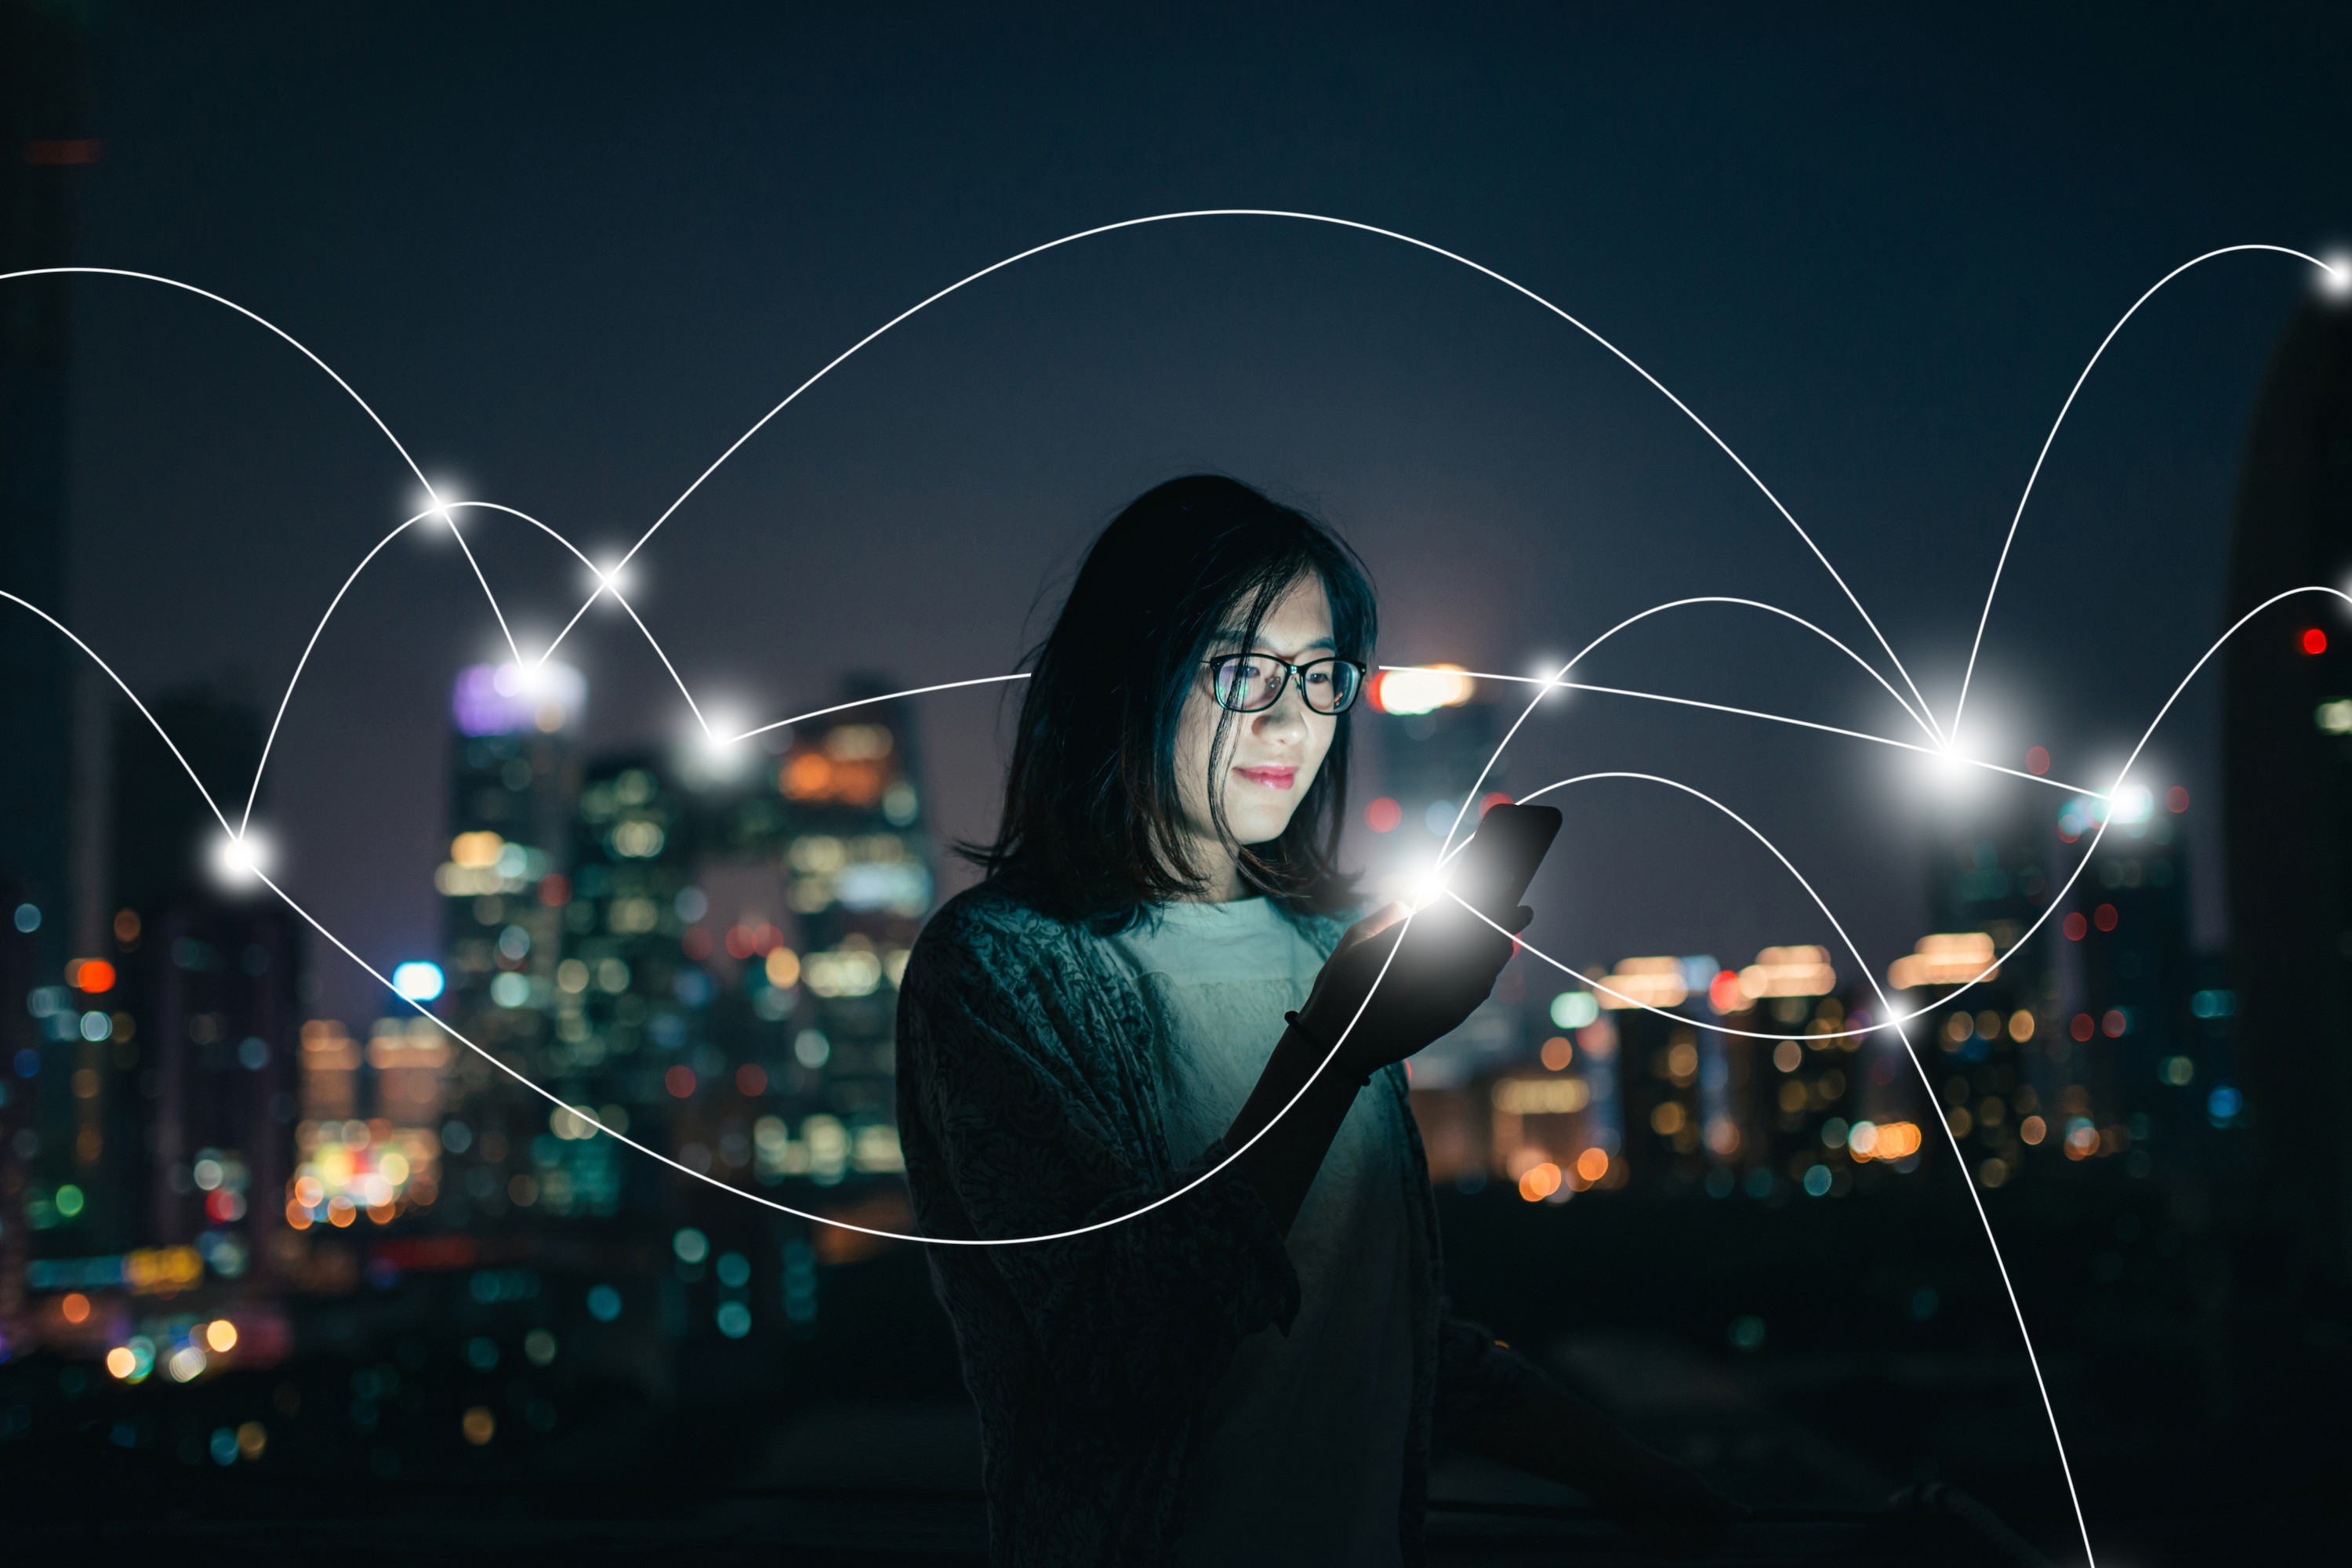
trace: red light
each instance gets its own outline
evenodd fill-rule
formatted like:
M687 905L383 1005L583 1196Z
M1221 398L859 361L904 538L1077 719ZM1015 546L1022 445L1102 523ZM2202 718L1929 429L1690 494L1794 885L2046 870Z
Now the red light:
M2305 630L2301 636L2300 645L2304 654L2315 656L2322 653L2327 648L2327 637L2323 630L2314 627Z
M698 925L688 928L681 939L682 950L687 957L698 963L709 958L713 946L713 940L707 928Z
M664 1078L665 1087L672 1096L682 1100L692 1096L696 1087L696 1077L691 1069L681 1064L669 1068Z
M1738 972L1723 969L1710 983L1708 994L1710 1005L1718 1015L1727 1015L1742 1009L1747 1005L1740 990Z
M747 1063L739 1068L735 1076L735 1083L739 1092L748 1097L755 1097L763 1093L767 1086L767 1076L762 1068L756 1064Z
M782 931L772 925L761 924L753 933L753 943L756 952L763 957L773 952L782 947L783 940Z
M756 952L756 933L750 928L738 925L730 928L726 934L725 946L729 956L740 961L748 960Z
M2102 1020L2102 1027L2105 1034L2111 1038L2119 1037L2126 1032L2127 1022L2126 1015L2121 1009L2112 1009L2105 1013Z
M2077 1041L2088 1041L2095 1031L2095 1024L2090 1014L2084 1013L2076 1015L2070 1024L2069 1034Z
M68 980L72 986L88 994L100 994L111 989L116 980L116 973L110 962L92 958L68 966Z
M2050 754L2045 748L2037 745L2031 748L2026 755L2026 764L2028 771L2036 775L2046 774L2051 765Z
M2189 793L2183 786L2175 786L2168 791L2166 798L2168 808L2175 814L2185 813L2189 804Z
M1491 792L1481 798L1479 814L1482 820L1485 814L1497 805L1513 804L1513 797L1503 792Z
M1382 796L1374 799L1368 804L1365 810L1366 824L1372 832L1384 834L1395 830L1402 823L1403 815L1402 805L1392 798Z
M2079 911L2068 913L2063 923L2063 933L2069 941L2082 941L2087 933L2088 924L2084 916Z
M2094 919L2101 931L2114 931L2118 922L2118 913L2113 904L2101 904L2095 912Z
M568 903L571 898L571 886L567 879L560 874L551 873L541 879L538 886L538 896L544 907L558 908Z

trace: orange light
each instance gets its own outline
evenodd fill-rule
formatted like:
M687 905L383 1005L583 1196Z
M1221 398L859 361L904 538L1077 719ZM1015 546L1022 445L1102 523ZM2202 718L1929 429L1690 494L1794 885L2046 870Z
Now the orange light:
M130 1378L137 1367L137 1356L129 1348L118 1346L110 1350L105 1359L105 1364L109 1373L119 1380Z
M204 1338L212 1351L217 1353L225 1353L234 1349L238 1341L237 1331L232 1322L226 1319L215 1321L206 1326Z
M112 963L101 959L88 959L68 965L68 981L73 987L90 994L102 994L111 989L116 982L116 972Z
M1523 1199L1531 1202L1540 1201L1558 1190L1561 1182L1561 1173L1558 1165L1547 1161L1533 1166L1519 1179L1518 1191Z
M1606 1151L1596 1146L1584 1150L1576 1162L1577 1173L1589 1183L1598 1183L1607 1174L1611 1160Z
M467 1441L473 1446L486 1446L494 1436L496 1426L495 1417L487 1407L476 1406L466 1410L461 1421L461 1429Z
M83 1323L90 1317L91 1308L88 1298L79 1292L67 1294L60 1301L60 1310L67 1322L77 1325Z
M288 1226L294 1231L307 1230L311 1225L313 1220L299 1202L289 1199L286 1205L285 1216Z
M1553 1071L1564 1070L1570 1063L1573 1057L1573 1047L1565 1037L1557 1036L1544 1041L1540 1053L1540 1059L1546 1068Z
M825 795L832 781L833 766L830 761L818 752L801 752L793 757L781 771L780 789L788 798L806 800Z
M329 1201L329 1221L338 1228L347 1227L354 1222L356 1216L353 1205L349 1199L339 1195Z

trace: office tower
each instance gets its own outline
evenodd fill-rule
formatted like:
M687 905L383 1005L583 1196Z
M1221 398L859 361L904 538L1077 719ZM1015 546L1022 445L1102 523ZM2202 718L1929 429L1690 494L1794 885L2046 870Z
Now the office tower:
M2352 629L2336 603L2302 595L2259 616L2224 650L2224 758L2231 961L2237 989L2234 1040L2211 1037L2231 1021L2218 994L2208 999L2192 1037L2207 1058L2187 1089L2227 1141L2250 1140L2270 1205L2293 1238L2294 1273L2338 1289L2352 1273ZM2352 315L2340 301L2313 299L2295 314L2274 355L2248 444L2233 531L2229 602L2231 621L2282 592L2315 584L2343 587L2352 561ZM2223 1055L2233 1047L2242 1089Z
M149 720L125 703L114 712L109 834L113 869L107 950L69 959L59 984L37 988L31 1002L51 1042L45 1074L65 1089L71 1122L40 1136L40 1171L26 1205L37 1257L111 1255L142 1248L194 1246L211 1273L232 1279L269 1268L278 1218L273 1194L287 1182L301 943L292 916L259 885L227 875L215 863L226 835ZM150 710L192 767L217 791L239 797L260 754L261 721L249 706L208 689L189 689L150 702Z
M533 1080L544 1082L569 1051L553 1032L564 915L572 892L566 867L572 844L571 808L579 786L572 743L585 702L585 684L576 670L551 662L527 673L516 664L469 667L453 686L447 841L434 883L444 900L444 975L417 973L436 1012L467 1039ZM471 1050L455 1046L447 1056L443 1093L452 1123L444 1138L447 1172L439 1184L440 1223L460 1226L536 1204L539 1187L530 1155L533 1138L547 1129L546 1103ZM395 1016L372 1031L374 1040L415 1042L377 1052L415 1051L428 1040Z
M28 1193L61 1179L55 1156L17 1152L70 1142L79 1134L82 1110L64 1087L78 1069L80 1043L52 1038L51 1019L34 1016L26 1005L36 992L58 984L73 929L68 894L74 684L80 658L53 628L20 606L0 600L0 746L10 761L0 772L0 1317L13 1318L23 1305ZM100 148L89 137L85 62L90 17L85 9L13 1L0 10L0 121L8 132L0 166L0 272L66 265L73 260L77 190ZM53 277L11 282L0 317L0 587L59 617L68 613L65 549L71 279Z

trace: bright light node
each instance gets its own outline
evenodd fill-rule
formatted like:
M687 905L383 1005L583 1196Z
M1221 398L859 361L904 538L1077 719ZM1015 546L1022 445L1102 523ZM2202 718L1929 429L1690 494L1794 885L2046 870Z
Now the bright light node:
M1474 690L1474 682L1458 666L1439 665L1422 668L1397 668L1380 672L1372 686L1375 705L1384 712L1400 715L1427 714L1441 707L1460 705L1469 700Z
M612 591L617 595L625 591L627 585L627 575L622 560L617 558L608 563L591 564L591 571L599 588Z
M2154 795L2147 786L2134 784L2121 785L2111 795L2109 803L2113 820L2126 825L2146 821L2152 816L2154 808Z
M2323 258L2325 268L2318 281L2318 288L2323 294L2332 299L2341 300L2352 298L2352 252L2336 249Z
M233 889L250 887L268 872L272 858L267 840L251 829L241 835L215 840L210 858L212 870L218 880Z
M411 961L399 963L393 972L392 985L396 994L410 1002L424 1003L435 1000L442 994L446 983L444 974L437 965L425 961Z

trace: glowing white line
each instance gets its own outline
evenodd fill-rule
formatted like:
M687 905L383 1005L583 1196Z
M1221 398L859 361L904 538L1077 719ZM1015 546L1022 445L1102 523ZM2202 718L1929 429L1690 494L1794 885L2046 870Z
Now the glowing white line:
M2267 252L2286 255L2313 264L2332 278L2340 277L2336 268L2317 258L2290 247L2263 244L2245 244L2220 247L2179 265L2141 295L2109 331L2077 377L2040 450L2004 540L1975 636L1951 724L1950 736L1955 743L1989 617L2011 550L2039 476L2070 408L2107 347L2147 301L2183 272L2215 258L2239 252Z
M747 1192L689 1167L610 1128L520 1072L392 985L391 982L257 867L251 872L302 921L418 1015L528 1089L619 1142L694 1179L776 1212L880 1238L939 1246L1016 1246L1071 1238L1120 1225L1174 1201L1218 1175L1281 1121L1337 1057L1379 989L1412 923L1410 915L1365 997L1312 1074L1266 1124L1223 1161L1186 1184L1127 1214L1062 1231L1021 1237L988 1238L932 1237L871 1227L806 1211ZM0 597L32 613L70 640L113 682L163 740L226 834L237 838L208 789L170 736L124 679L84 641L47 612L13 594L0 591Z
M247 307L201 288L173 279L128 269L86 266L62 266L0 273L0 282L48 275L87 275L118 277L154 283L192 293L237 313L266 329L305 356L357 404L395 449L430 497L434 490L409 453L373 408L331 366L294 336Z
M263 747L236 835L241 837L248 826L276 738L310 658L338 607L363 571L392 541L420 521L437 516L446 521L449 510L472 508L502 513L520 520L543 531L594 573L594 563L570 540L547 523L515 508L483 500L436 501L435 505L398 524L368 552L338 590L311 635L286 688ZM673 679L698 722L702 713L663 649L637 617L627 598L615 587L613 596L631 616ZM476 563L475 574L503 628L506 623L494 595Z
M310 657L331 617L358 577L383 550L406 530L428 517L445 514L438 506L409 518L379 541L352 570L341 586L310 637L287 686L257 763L247 799L234 835L241 837L249 824L264 773L292 697Z
M1680 790L1711 805L1744 828L1770 852L1809 894L1860 967L1864 980L1890 1016L1889 1023L1877 1026L1892 1028L1919 1079L1928 1110L1942 1125L1960 1178L1968 1191L1992 1254L2032 1367L2045 1412L2045 1416L2061 1460L2063 1472L2072 1505L2077 1516L2078 1527L2092 1568L2095 1568L2096 1558L2088 1535L2087 1525L2063 1444L2063 1438L2031 1334L1996 1237L1984 1208L1966 1157L1948 1121L1941 1117L1935 1088L1916 1053L1900 1025L1908 1019L1894 1018L1895 1007L1861 951L1818 892L1771 840L1728 806L1702 792L1679 782L1652 775L1622 773L1588 776L1641 778ZM1454 900L1483 922L1498 931L1502 929L1457 896ZM1566 971L1567 966L1543 954L1538 956ZM2078 878L2083 868L2088 864L2089 855L2087 851L2075 874ZM1741 1033L1745 1031L1717 1030L1726 1034Z
M1542 678L1442 669L1437 667L1381 666L1381 670L1467 675L1474 679L1538 685L1550 689L1633 698L1765 721L1903 749L1943 762L1969 765L2065 791L2105 798L2101 793L2060 781L1930 747L1869 733L1772 713L1668 695Z
M148 722L177 760L222 827L232 839L239 837L177 744L121 676L79 637L39 606L14 594L0 589L0 597L31 613L68 638L96 665L117 686Z
M535 1082L407 996L257 867L251 872L302 921L418 1015L528 1089L619 1142L694 1179L764 1207L806 1220L881 1238L937 1246L1017 1246L1071 1238L1115 1226L1175 1201L1218 1175L1281 1121L1338 1056L1377 991L1411 927L1411 916L1365 996L1314 1072L1259 1131L1192 1182L1123 1215L1057 1232L1019 1237L948 1238L879 1229L796 1208L743 1190L689 1167L609 1127ZM165 730L121 677L84 641L47 612L13 594L0 590L0 597L25 608L66 637L111 680L163 740L215 818L233 840L238 837L205 784ZM972 685L1026 677L1014 675L951 684ZM877 697L842 706L855 707L888 699Z
M890 319L825 364L745 431L666 509L620 561L623 567L706 480L739 449L807 390L871 342L925 309L987 276L1031 258L1084 239L1138 226L1200 218L1263 217L1322 224L1395 240L1454 261L1506 286L1568 322L1642 377L1696 426L1743 473L1802 540L1856 610L1917 700L1919 712L1932 732L1936 730L1926 700L1882 631L1822 551L1768 486L1709 425L1646 369L1591 327L1536 292L1487 267L1427 241L1365 223L1321 215L1274 209L1229 208L1181 211L1124 220L1083 230L1017 253L960 279ZM547 650L551 656L603 589L600 584Z
M856 700L774 721L733 737L734 741L747 740L767 732L817 718L877 703L913 696L983 685L1024 680L1030 678L1027 672L1016 673L942 683L876 697Z
M455 520L447 517L446 510L436 506L435 514L442 516L483 590L515 662L520 668L524 661L495 595Z

